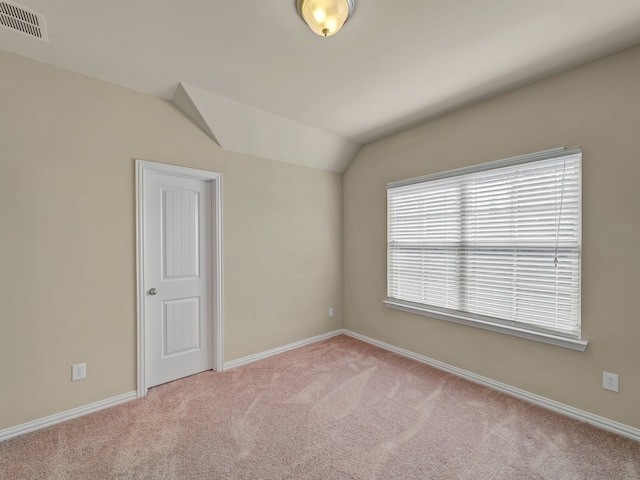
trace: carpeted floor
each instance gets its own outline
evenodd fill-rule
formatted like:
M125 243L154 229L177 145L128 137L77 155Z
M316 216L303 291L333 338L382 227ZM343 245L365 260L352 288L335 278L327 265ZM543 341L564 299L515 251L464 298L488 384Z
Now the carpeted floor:
M147 397L0 443L0 479L323 479L640 479L640 444L553 413L345 336L340 336L222 373L207 372L151 389Z

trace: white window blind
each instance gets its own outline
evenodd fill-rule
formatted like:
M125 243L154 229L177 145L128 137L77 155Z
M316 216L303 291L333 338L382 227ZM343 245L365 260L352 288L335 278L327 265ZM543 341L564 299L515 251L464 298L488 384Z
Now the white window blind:
M558 149L434 175L388 184L388 302L489 324L507 325L528 331L540 332L577 339L580 335L581 151Z

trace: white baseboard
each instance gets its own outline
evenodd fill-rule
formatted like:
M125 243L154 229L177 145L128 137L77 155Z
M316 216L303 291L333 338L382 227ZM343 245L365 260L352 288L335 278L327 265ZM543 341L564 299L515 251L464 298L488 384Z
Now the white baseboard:
M0 442L59 423L123 403L138 398L137 392L134 391L124 394L43 418L5 429L0 431ZM266 358L270 356L333 337L345 333L345 330L341 329L296 342L267 351L245 357L232 361L224 363L224 370L236 367Z
M296 342L280 347L244 357L224 363L224 370L226 370L264 359L268 357L294 349L343 334L347 333L347 331L343 329L340 329Z
M640 429L629 426L549 399L467 371L430 358L368 337L346 329L340 329L263 352L244 357L224 363L224 370L254 362L281 353L343 334L428 365L476 383L542 407L634 440L640 442ZM123 403L137 398L137 392L133 391L124 394L6 429L0 431L0 442L27 433Z
M21 435L85 415L117 405L124 403L137 398L137 392L133 391L124 394L76 408L19 425L2 430L0 430L0 442Z
M561 414L584 422L640 442L640 429L635 428L552 400L473 373L407 350L379 341L345 329L344 334L406 357L466 379L473 382L504 393Z

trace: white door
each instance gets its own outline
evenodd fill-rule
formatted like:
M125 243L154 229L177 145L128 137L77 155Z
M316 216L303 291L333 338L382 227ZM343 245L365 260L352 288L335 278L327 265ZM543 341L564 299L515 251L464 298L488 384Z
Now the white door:
M144 175L144 250L143 281L144 287L145 381L147 388L213 368L213 327L212 323L213 301L211 262L212 248L212 186L210 181L150 172Z

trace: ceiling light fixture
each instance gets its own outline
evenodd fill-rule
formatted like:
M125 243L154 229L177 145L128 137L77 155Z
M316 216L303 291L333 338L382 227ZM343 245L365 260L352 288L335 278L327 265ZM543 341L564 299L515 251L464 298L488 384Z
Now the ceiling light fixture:
M296 0L297 11L300 16L314 33L321 36L331 36L338 32L351 15L354 8L354 0Z

